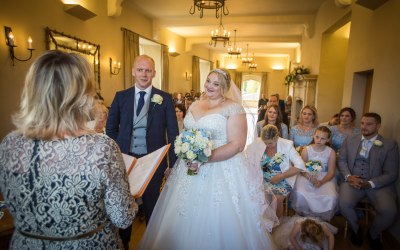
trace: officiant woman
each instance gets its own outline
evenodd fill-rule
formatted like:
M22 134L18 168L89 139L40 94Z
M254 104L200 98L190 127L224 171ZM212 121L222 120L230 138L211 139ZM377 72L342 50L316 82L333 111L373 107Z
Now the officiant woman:
M91 68L87 61L79 55L56 51L48 51L34 61L27 74L19 110L12 118L16 130L5 137L0 146L0 190L13 217L15 228L9 249L123 249L122 243L119 237L117 227L124 228L131 224L138 209L131 196L121 154L117 145L113 140L86 127L93 104L94 89Z

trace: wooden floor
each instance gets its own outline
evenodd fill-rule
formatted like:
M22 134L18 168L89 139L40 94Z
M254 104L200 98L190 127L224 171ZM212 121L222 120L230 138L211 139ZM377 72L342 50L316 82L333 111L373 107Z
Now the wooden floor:
M353 246L350 241L349 236L345 239L344 236L344 231L345 221L342 216L336 216L332 219L331 224L335 226L339 229L337 234L335 237L335 249L342 250L367 250L371 248L369 248L367 239L364 236L364 244L359 249ZM141 238L144 233L146 226L144 220L136 218L133 224L132 236L130 244L130 250L136 250ZM388 233L386 232L382 235L384 250L396 250L400 249L399 243ZM11 237L12 231L8 229L7 232L0 233L0 250L4 250L8 249L8 245ZM365 224L361 224L362 229L365 236L366 235L367 227ZM8 223L4 223L6 218L3 218L0 222L3 226Z
M366 237L367 230L367 226L361 220L361 226L363 231L364 239L362 247L357 247L353 246L350 240L350 233L345 240L344 236L345 219L341 216L335 216L330 223L339 229L335 237L335 249L340 250L369 250L370 248L368 244L368 241ZM130 250L136 250L142 236L145 230L146 226L144 221L142 221L138 218L136 218L133 224L132 236L130 244ZM382 237L383 241L383 250L399 250L400 246L398 242L388 233L383 233Z

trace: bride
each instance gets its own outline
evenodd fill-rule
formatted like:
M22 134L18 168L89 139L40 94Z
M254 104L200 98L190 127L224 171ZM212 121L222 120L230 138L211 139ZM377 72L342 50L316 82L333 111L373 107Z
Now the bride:
M205 97L192 104L184 120L184 128L200 128L211 132L213 144L212 154L208 162L200 166L191 165L198 168L198 174L194 176L187 175L187 165L182 161L178 161L167 181L159 198L139 247L139 249L237 249L276 249L269 234L275 222L274 211L266 201L262 187L262 176L261 169L250 169L242 150L245 148L247 132L246 113L241 105L226 97L230 86L237 89L231 81L229 73L222 69L214 69L208 75L205 85Z

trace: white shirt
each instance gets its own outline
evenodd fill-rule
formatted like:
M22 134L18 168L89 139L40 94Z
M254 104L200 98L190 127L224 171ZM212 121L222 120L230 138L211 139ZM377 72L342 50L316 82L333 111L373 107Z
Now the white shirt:
M152 85L149 86L149 87L143 90L142 90L135 86L135 104L137 107L140 96L140 93L139 92L143 91L147 93L144 96L144 102L146 103L147 100L150 96L152 88Z

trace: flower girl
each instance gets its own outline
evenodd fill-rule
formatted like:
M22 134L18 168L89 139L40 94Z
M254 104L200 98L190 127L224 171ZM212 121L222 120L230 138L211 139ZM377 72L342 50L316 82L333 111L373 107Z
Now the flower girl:
M301 155L306 164L307 171L300 174L297 179L291 198L292 207L297 213L301 215L318 217L324 220L328 221L334 216L337 207L338 197L337 186L335 177L335 165L336 157L335 152L332 148L328 146L331 134L331 131L326 126L321 126L314 132L312 144L308 146L302 151Z

